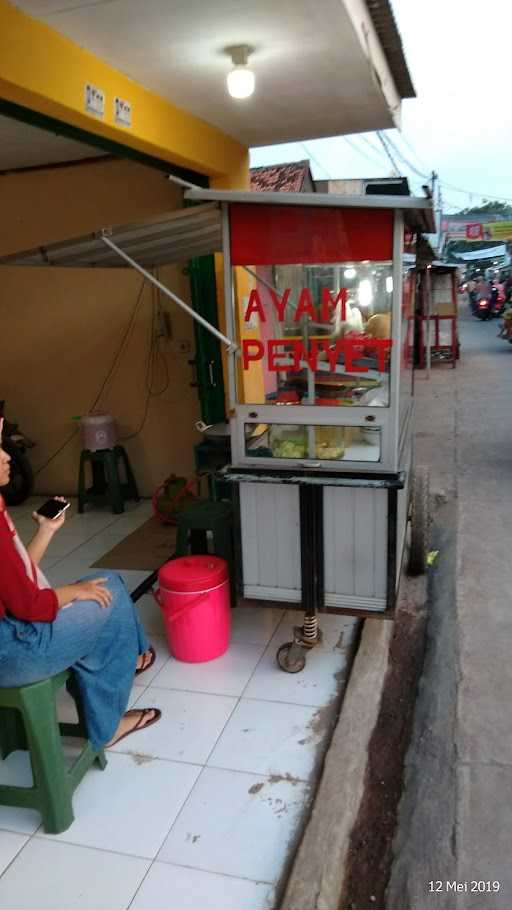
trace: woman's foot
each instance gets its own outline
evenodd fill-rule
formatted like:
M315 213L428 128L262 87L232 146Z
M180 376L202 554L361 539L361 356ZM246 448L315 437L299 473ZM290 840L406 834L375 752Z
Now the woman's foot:
M111 740L106 744L106 748L112 747L124 738L132 733L145 729L158 721L161 717L161 711L156 708L147 708L145 709L131 709L125 712L115 733Z
M156 657L156 653L154 648L151 645L148 650L139 655L137 661L135 675L139 675L147 670L154 664Z

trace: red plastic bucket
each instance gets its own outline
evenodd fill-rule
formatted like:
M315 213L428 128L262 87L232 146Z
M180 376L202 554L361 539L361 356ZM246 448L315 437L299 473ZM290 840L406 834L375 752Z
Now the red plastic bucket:
M217 557L208 555L191 555L166 562L159 570L159 590L156 595L162 611L170 651L176 659L187 662L205 662L221 656L229 646L231 622L228 567L225 561Z

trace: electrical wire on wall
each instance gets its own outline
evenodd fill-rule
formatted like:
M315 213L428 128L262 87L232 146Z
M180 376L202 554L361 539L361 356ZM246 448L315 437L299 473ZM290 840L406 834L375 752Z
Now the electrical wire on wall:
M145 284L144 278L139 289L135 304L127 326L122 336L121 340L110 367L102 384L93 402L88 410L89 413L96 408L105 390L113 378L119 366L124 352L132 336L137 317L143 302L143 295ZM59 447L34 473L37 476L50 465L54 460L69 444L74 439L80 429L77 426L73 431Z
M121 441L127 441L133 439L141 433L147 421L151 399L161 396L168 390L170 383L169 369L165 356L160 347L159 326L161 307L159 290L153 286L151 302L152 306L148 348L144 384L146 392L142 419L136 431L124 437L121 437ZM154 389L158 362L163 365L165 379L160 389Z

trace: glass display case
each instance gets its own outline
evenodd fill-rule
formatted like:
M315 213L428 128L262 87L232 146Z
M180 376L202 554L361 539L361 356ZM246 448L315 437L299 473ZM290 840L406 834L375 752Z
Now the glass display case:
M393 382L401 368L399 350L393 350L401 330L401 264L394 260L394 246L399 235L401 250L404 242L403 219L392 210L289 206L230 205L230 317L237 346L232 372L232 462L242 465L298 465L314 469L369 467L373 470L397 470L397 438L393 404Z

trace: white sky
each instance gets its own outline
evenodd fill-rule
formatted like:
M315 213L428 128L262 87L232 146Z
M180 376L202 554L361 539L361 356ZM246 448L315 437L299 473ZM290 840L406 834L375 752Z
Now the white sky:
M402 105L402 135L396 130L386 131L405 156L420 172L438 171L442 182L473 191L473 198L443 186L443 209L448 212L480 202L482 194L512 199L512 119L511 112L512 2L504 0L391 0L417 96ZM310 158L314 178L389 176L392 170L376 134L370 133L355 137L309 140L305 144L293 143L251 150L252 166ZM423 181L403 165L400 171L410 178L413 191L419 191Z

